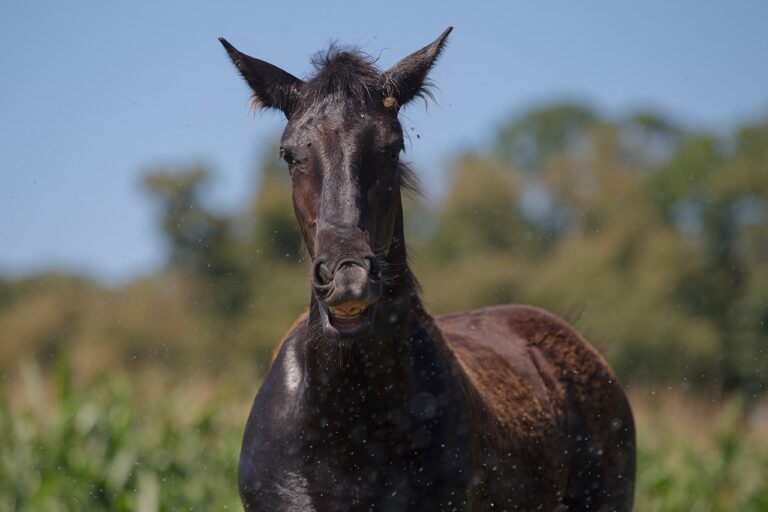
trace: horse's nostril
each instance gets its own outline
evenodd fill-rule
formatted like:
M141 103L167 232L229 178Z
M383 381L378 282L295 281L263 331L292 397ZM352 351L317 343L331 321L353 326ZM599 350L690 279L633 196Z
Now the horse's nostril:
M326 285L330 283L333 279L333 275L330 269L325 263L321 261L315 264L314 279L316 284L322 285Z

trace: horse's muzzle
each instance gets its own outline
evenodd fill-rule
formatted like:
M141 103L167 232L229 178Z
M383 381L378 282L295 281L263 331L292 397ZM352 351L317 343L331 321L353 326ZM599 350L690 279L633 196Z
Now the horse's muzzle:
M381 294L381 286L378 266L371 256L359 260L355 259L344 260L331 272L324 260L313 261L312 280L314 294L318 301L324 331L327 336L341 338L353 338L367 336L372 330L375 316L376 304Z

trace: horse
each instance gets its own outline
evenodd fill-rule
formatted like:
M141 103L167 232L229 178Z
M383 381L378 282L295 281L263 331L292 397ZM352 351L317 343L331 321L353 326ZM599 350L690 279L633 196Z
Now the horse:
M400 158L405 143L398 112L416 98L431 98L429 72L444 49L451 27L434 41L381 72L374 59L359 50L335 46L313 58L314 73L305 81L267 62L243 54L221 37L220 41L251 90L254 107L280 110L288 120L279 145L290 176L294 211L309 259L309 307L283 338L255 398L243 436L237 481L243 506L247 511L629 511L632 507L635 471L635 432L631 409L619 381L600 354L562 319L528 305L501 305L433 318L419 298L419 285L406 260L402 194L416 185L413 172Z

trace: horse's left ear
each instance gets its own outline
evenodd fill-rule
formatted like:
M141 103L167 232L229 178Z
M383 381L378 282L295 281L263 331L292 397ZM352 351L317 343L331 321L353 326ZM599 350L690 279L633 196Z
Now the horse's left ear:
M448 27L436 40L423 48L404 58L384 73L385 85L388 95L396 99L399 106L404 105L417 96L430 95L428 89L427 74L433 66L445 46L446 40L454 27Z
M300 87L305 83L287 72L267 62L249 56L239 51L224 38L218 38L226 50L233 63L252 89L255 108L263 107L280 109L289 119L295 108L298 100Z

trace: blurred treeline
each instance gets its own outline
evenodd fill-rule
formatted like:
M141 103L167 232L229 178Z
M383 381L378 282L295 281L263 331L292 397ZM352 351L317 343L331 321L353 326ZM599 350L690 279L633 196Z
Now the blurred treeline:
M431 202L412 196L406 206L411 263L424 288L424 299L436 314L507 302L533 303L567 318L604 353L625 382L721 393L740 392L750 400L765 390L768 360L768 119L722 134L691 130L650 111L612 118L579 103L547 105L510 118L498 128L491 143L455 157L448 168L446 192ZM52 274L0 279L0 370L9 371L23 358L34 357L44 367L64 355L80 373L106 368L158 367L176 372L191 368L222 372L245 366L265 368L275 344L308 302L304 256L292 212L289 179L274 150L257 165L258 183L245 205L227 214L208 208L206 198L213 176L208 169L158 169L147 175L142 185L158 206L157 225L168 247L168 262L161 271L118 287L108 287L81 276Z

